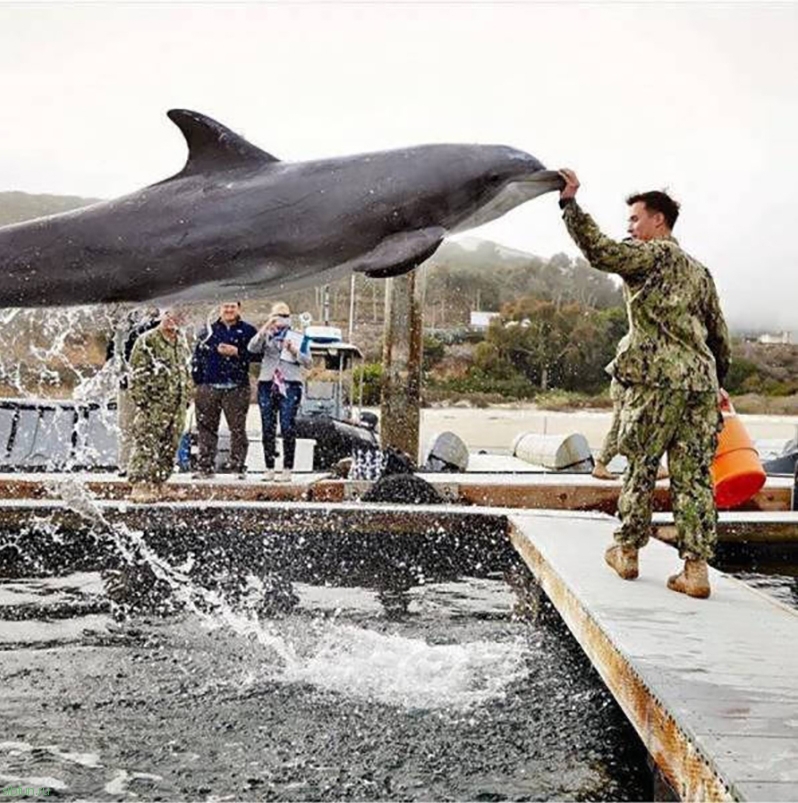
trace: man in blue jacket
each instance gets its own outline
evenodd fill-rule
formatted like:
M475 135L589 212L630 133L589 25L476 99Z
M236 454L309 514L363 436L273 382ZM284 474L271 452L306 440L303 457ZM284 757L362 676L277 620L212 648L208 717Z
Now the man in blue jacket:
M219 318L211 325L200 330L192 361L192 377L196 385L195 404L199 441L198 478L213 477L217 452L220 417L223 411L230 431L230 470L245 479L248 444L246 432L246 421L250 398L249 366L253 356L247 349L247 344L256 333L255 327L241 319L241 302L226 302L221 304Z

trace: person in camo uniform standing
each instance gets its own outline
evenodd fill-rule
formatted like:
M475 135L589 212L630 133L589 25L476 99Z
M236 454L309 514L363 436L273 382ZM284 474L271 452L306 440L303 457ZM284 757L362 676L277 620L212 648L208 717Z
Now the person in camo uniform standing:
M683 251L671 233L680 208L666 193L654 191L628 197L630 241L618 242L604 235L590 216L574 200L580 184L574 171L564 169L560 204L568 232L593 268L620 275L626 284L629 325L628 340L612 364L613 376L623 388L617 448L629 461L618 505L622 524L615 534L616 544L606 549L605 560L624 580L638 577L638 550L647 543L651 528L653 494L660 458L667 452L671 480L670 489L680 555L685 561L682 572L667 579L669 589L703 599L710 595L707 561L712 557L716 540L716 513L710 469L722 423L718 405L723 381L730 365L730 340L713 280L707 268Z
M161 498L163 485L174 469L176 451L185 423L185 416L189 398L189 364L191 353L180 327L185 323L185 313L178 308L170 308L163 313L159 325L142 335L136 340L130 359L130 394L135 407L132 431L132 452L128 466L128 477L133 486L130 499L137 502L151 502Z
M114 360L118 376L117 409L118 445L118 474L125 477L132 446L132 427L135 410L129 391L129 362L135 342L141 334L159 325L160 311L154 307L147 307L136 317L129 318L126 325L121 325L109 342L106 351L106 361Z
M596 458L592 476L601 480L614 480L618 477L608 469L609 464L619 452L618 439L620 424L624 388L613 375L615 360L613 359L604 369L611 376L610 391L610 396L613 406L611 424L602 444L600 451ZM619 342L616 351L616 355L622 352L626 347L629 337L628 332ZM657 479L664 479L668 477L667 469L661 464L657 471ZM626 304L627 298L626 285L624 288L624 299Z

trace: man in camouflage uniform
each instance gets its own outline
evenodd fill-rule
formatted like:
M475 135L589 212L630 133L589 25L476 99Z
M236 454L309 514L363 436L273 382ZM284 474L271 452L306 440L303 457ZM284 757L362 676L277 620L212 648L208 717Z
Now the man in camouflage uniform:
M140 335L159 324L160 316L157 306L131 313L121 322L107 346L106 353L106 360L113 360L118 377L117 404L118 454L117 462L120 476L125 476L131 451L132 427L135 409L129 390L129 362L135 342Z
M618 443L629 464L619 502L621 526L615 533L616 545L607 549L605 560L624 580L638 577L638 549L647 543L651 528L653 494L660 458L668 452L672 502L680 553L685 562L683 572L668 579L668 588L702 599L710 595L706 560L712 557L716 538L716 514L710 468L715 453L721 420L718 407L719 390L730 364L730 341L710 271L683 251L671 234L680 207L665 192L651 192L628 197L630 241L617 242L604 235L590 216L574 201L580 183L572 170L561 171L566 183L559 200L569 233L593 268L621 275L628 291L629 339L617 355L612 368L614 377L623 387Z
M130 500L141 502L155 501L162 496L162 487L173 471L177 449L184 426L188 401L190 349L179 327L185 322L182 310L175 308L164 311L159 325L142 335L136 340L130 359L130 378L129 391L135 407L132 430L132 452L128 466L128 475L133 487Z
M613 458L620 453L618 444L624 388L613 375L614 371L615 358L604 369L612 377L610 387L610 397L613 404L611 424L596 458L592 477L603 480L616 480L616 475L609 471L608 467ZM616 355L625 350L629 337L628 332L619 342L616 351ZM668 473L664 466L660 465L657 471L657 479L663 479L668 477ZM624 284L624 302L628 301L628 292Z
M618 443L618 435L620 427L620 416L623 393L623 387L613 376L610 386L610 396L613 406L610 428L605 436L602 446L596 458L592 474L594 478L605 480L617 479L615 475L608 469L608 465L619 452ZM607 372L612 372L613 362L606 367Z

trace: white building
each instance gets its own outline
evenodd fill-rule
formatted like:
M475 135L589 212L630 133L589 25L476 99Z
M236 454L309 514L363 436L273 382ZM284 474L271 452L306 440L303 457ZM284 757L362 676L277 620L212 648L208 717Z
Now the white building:
M776 334L768 333L760 335L757 339L757 343L768 344L790 344L792 341L791 332L788 331L784 331Z
M472 329L481 330L486 330L489 326L491 321L500 315L500 312L471 311L469 324Z

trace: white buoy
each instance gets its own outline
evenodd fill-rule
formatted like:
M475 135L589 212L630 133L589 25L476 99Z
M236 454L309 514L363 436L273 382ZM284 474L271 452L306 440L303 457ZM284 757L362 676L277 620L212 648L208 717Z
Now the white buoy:
M462 439L454 433L447 431L434 434L429 441L429 446L425 453L423 468L428 471L448 471L465 472L468 466L469 456L468 448Z
M577 433L569 435L549 435L527 432L518 435L513 442L512 451L513 455L529 463L542 466L547 469L557 471L566 471L578 473L588 473L592 471L594 463L587 439L581 434Z

